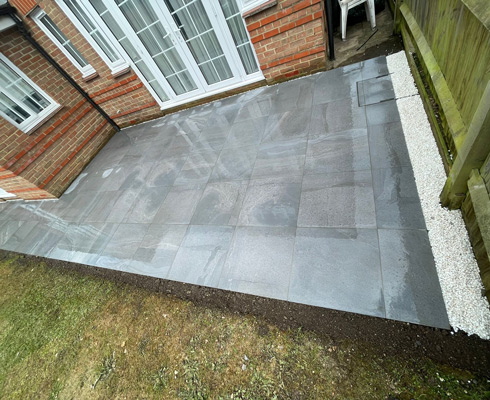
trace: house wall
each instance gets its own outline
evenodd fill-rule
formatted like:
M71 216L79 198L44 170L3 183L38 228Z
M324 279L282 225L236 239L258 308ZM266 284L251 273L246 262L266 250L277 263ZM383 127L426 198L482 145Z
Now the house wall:
M262 7L256 10L251 10L244 15L250 36L259 60L260 66L268 83L273 83L279 81L325 69L326 63L325 28L323 5L323 0L279 0L268 2L271 6L265 9Z
M39 199L59 196L79 173L90 159L111 136L113 129L107 122L41 55L31 44L26 41L15 28L2 33L0 44L0 52L5 56L55 101L61 105L60 109L39 127L29 135L21 131L4 119L0 117L0 187L20 198L27 199Z
M0 51L55 101L62 106L52 117L28 135L20 131L0 117L0 187L24 199L39 199L60 196L63 192L112 135L113 130L104 119L14 28L0 35ZM108 66L54 0L10 0L10 4L15 7L31 35L49 54L121 128L164 115L156 101L133 70L114 76ZM326 60L324 35L323 6L322 0L272 0L273 6L259 12L253 10L246 15L246 22L260 65L268 84L324 69ZM38 6L42 8L96 71L95 76L83 79L81 73L28 15ZM256 83L178 107L183 108L229 95L262 84Z

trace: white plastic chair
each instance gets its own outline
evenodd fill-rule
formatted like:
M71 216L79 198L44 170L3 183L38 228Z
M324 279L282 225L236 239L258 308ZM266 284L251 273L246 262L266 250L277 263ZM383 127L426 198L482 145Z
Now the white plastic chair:
M342 40L346 40L346 31L348 10L360 4L365 3L365 8L368 21L370 21L372 29L374 30L376 26L375 17L375 11L374 0L338 0L339 4L341 8L341 22L342 36Z

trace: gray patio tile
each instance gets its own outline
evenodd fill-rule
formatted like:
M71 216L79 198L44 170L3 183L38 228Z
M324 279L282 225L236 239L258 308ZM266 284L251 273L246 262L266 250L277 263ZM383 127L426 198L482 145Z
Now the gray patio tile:
M372 171L376 210L377 224L379 228L405 228L426 229L425 222L420 203L413 173L410 167L402 167L404 168L382 169L375 169Z
M385 312L377 233L375 229L341 229L297 228L296 241L288 300L306 304L381 317L385 317Z
M248 185L248 181L231 181L229 182L221 182L209 183L206 187L202 196L197 206L190 224L207 225L236 225L238 217Z
M388 318L431 326L445 329L449 329L449 324L440 286L428 237L427 232L422 230L390 230L380 229L379 234L381 261L386 309L386 313Z
M311 123L309 132L310 136L315 136L335 132L366 128L366 117L364 107L359 107L356 98L348 98L346 99L340 100L318 105L313 107L311 118Z
M377 125L400 121L397 105L395 100L385 101L381 103L365 106L366 112L367 122L368 126Z
M261 141L266 127L267 117L263 118L255 118L237 122L231 126L227 140L224 145L224 148L258 145Z
M0 221L0 246L3 246L14 234L24 223L24 221L8 220L4 220L6 221Z
M262 142L264 143L269 142L273 142L286 141L306 137L309 131L311 116L311 108L307 108L305 109L296 109L291 111L287 111L283 113L275 114L270 115L266 127Z
M301 185L296 183L282 184L272 184L250 185L247 190L238 222L239 225L252 226L296 226L298 216L298 212L301 189Z
M174 185L205 184L207 182L215 165L220 151L213 150L211 151L192 153L188 157L179 174L174 182Z
M162 161L155 163L146 178L146 185L151 187L164 186L172 186L187 158L187 155L179 155L181 156L169 157L165 157Z
M145 185L147 177L154 164L153 160L152 162L143 162L139 161L139 162L132 164L128 164L123 166L124 172L125 177L120 186L117 190L124 190L132 188L140 188Z
M171 124L180 130L180 131L189 133L192 132L200 132L206 125L210 116L211 116L212 110L210 109L206 111L200 111L197 107L191 110L184 116L174 121L171 121Z
M277 85L277 89L272 101L271 114L283 113L287 111L291 111L297 109L310 109L313 103L313 95L314 83L312 79L306 79L302 78L289 81L281 85Z
M51 209L54 204L59 201L57 198L52 200L48 200L36 202L38 206L34 208L29 210L28 219L32 221L48 222L53 219L57 219L61 217L56 214L51 212Z
M367 170L371 168L369 152L368 138L366 129L356 129L347 131L337 132L324 135L313 137L308 140L308 145L305 164L305 174L312 174L334 172L352 171Z
M359 105L362 106L369 105L389 100L393 100L395 97L390 75L367 79L362 81L358 81L358 95Z
M260 145L256 160L252 174L252 179L265 177L294 176L303 174L307 140L306 137L280 142L270 142Z
M143 125L138 125L131 129L126 130L125 132L131 139L132 144L140 145L140 144L153 141L157 137L159 132L155 129L151 129L151 126Z
M2 249L9 251L14 251L18 248L28 235L36 226L40 222L34 221L22 221L22 223L18 229L8 238L6 242L2 244Z
M404 136L402 127L400 122L394 122L380 125L373 125L368 127L369 148L371 157L371 163L373 168L390 168L411 166L410 160Z
M120 224L105 247L101 252L100 256L95 259L95 265L116 270L121 270L126 269L144 237L149 227L149 224Z
M176 186L171 189L168 194L153 220L155 223L172 224L189 224L198 202L202 196L203 190L202 188L189 188L185 186Z
M220 151L223 147L226 141L229 134L229 127L224 128L207 128L202 131L201 135L198 140L194 142L194 146L190 151L195 152Z
M295 233L295 228L275 227L237 227L218 287L222 289L279 299L286 300L288 295L288 289L292 262Z
M28 233L14 250L22 253L36 255L46 257L48 254L64 234L64 229L66 229L66 225L58 226L54 228L43 222L38 222ZM16 232L11 239L16 236L16 234L22 230L23 224Z
M84 219L90 212L93 206L98 193L97 191L87 191L85 192L78 193L74 200L70 204L70 206L65 209L62 215L63 219L70 222L78 222Z
M349 99L355 97L357 90L356 85L358 81L362 80L361 73L361 65L349 66L329 71L318 75L314 84L314 95L313 104L316 105L344 99Z
M247 146L236 148L224 149L221 153L210 177L210 182L220 181L239 180L249 179L251 175L257 154L257 146Z
M87 175L79 193L83 191L111 191L119 189L125 180L131 169L129 166L115 165L108 168L101 169Z
M75 199L79 192L72 191L71 193L64 193L59 199L44 203L40 207L44 210L52 215L61 216Z
M353 172L329 173L321 175L308 175L304 177L298 217L298 227L340 227L363 228L376 228L376 219L371 174L370 170Z
M213 112L209 118L206 127L214 129L229 128L233 124L240 109L240 106L237 104L227 105L229 106L224 105L215 107Z
M63 237L58 242L49 253L47 257L79 263L93 264L100 254L102 250L107 244L119 225L113 223L93 222L95 223L68 224L65 228Z
M361 72L363 80L381 76L389 74L389 70L388 70L386 58L385 56L380 56L382 57L378 57L368 60L362 62Z
M104 146L104 150L129 149L133 144L133 142L130 135L127 134L132 131L130 130L124 130L122 131L116 132L112 137L110 141Z
M118 197L122 191L112 191L108 192L102 192L94 194L94 200L89 212L85 216L82 221L89 222L105 222L113 209L114 206L118 199Z
M124 223L151 223L156 214L163 203L170 190L170 187L144 187L139 193L136 200L124 219Z
M226 226L203 226L191 225L188 230L176 256L168 275L168 279L173 280L200 285L215 287L217 286L233 235L234 228Z
M110 222L119 223L123 221L129 211L133 206L136 202L141 189L130 189L126 190L121 190L113 192L107 192L113 194L115 200L113 204L108 211L110 211L105 221Z
M173 138L169 145L165 148L162 154L162 158L165 159L168 157L173 157L187 155L198 141L201 131L197 132L192 132L188 134L184 133L177 136Z
M5 221L13 219L10 216L14 210L15 209L19 206L21 202L23 203L23 201L9 201L9 202L0 203L0 221Z
M127 153L130 147L126 147L114 148L108 147L112 140L112 138L107 145L103 148L100 151L87 167L85 170L87 172L92 172L107 168L118 164L121 160Z
M250 100L243 104L236 117L234 122L237 122L255 118L266 117L270 114L273 100L268 96L263 97L257 97Z
M187 225L173 225L151 224L140 245L133 256L132 260L128 267L128 271L140 274L162 278L166 278L169 270L172 264L183 239L187 229Z
M22 221L33 220L33 216L34 216L37 210L40 205L40 202L31 202L19 201L14 203L8 213L5 217L5 219L14 220L18 220Z
M186 146L182 147L178 147L170 148L170 144L168 145L155 145L159 142L151 142L150 146L143 156L142 160L150 160L156 163L161 162L173 157L181 156L185 156L190 149L191 145Z

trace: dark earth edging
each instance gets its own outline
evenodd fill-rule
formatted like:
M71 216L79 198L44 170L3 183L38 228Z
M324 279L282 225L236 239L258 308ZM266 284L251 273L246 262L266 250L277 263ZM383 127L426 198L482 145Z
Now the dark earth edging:
M490 379L490 342L462 332L454 332L396 321L322 308L199 286L107 269L62 261L4 251L0 250L0 262L15 256L21 265L43 262L49 267L60 271L92 276L120 283L128 284L155 292L170 295L193 302L199 305L238 313L249 314L262 318L282 329L301 327L338 341L342 340L359 341L370 344L387 355L403 355L409 357L426 357L440 364L448 364L455 368L467 369Z

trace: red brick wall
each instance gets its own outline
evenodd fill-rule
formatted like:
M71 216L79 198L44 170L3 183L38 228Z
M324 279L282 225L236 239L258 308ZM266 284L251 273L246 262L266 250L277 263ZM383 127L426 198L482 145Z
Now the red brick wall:
M34 9L36 5L36 1L34 0L10 0L9 2L13 7L17 8L18 11L24 15L28 14L28 13Z
M264 75L269 83L325 69L326 57L323 0L279 0L277 4L265 10L246 18L247 27Z
M19 130L4 119L0 117L0 187L25 199L38 199L59 196L113 133L113 129L100 115L16 30L12 29L2 33L0 44L0 51L47 94L62 107L49 119L29 135Z

